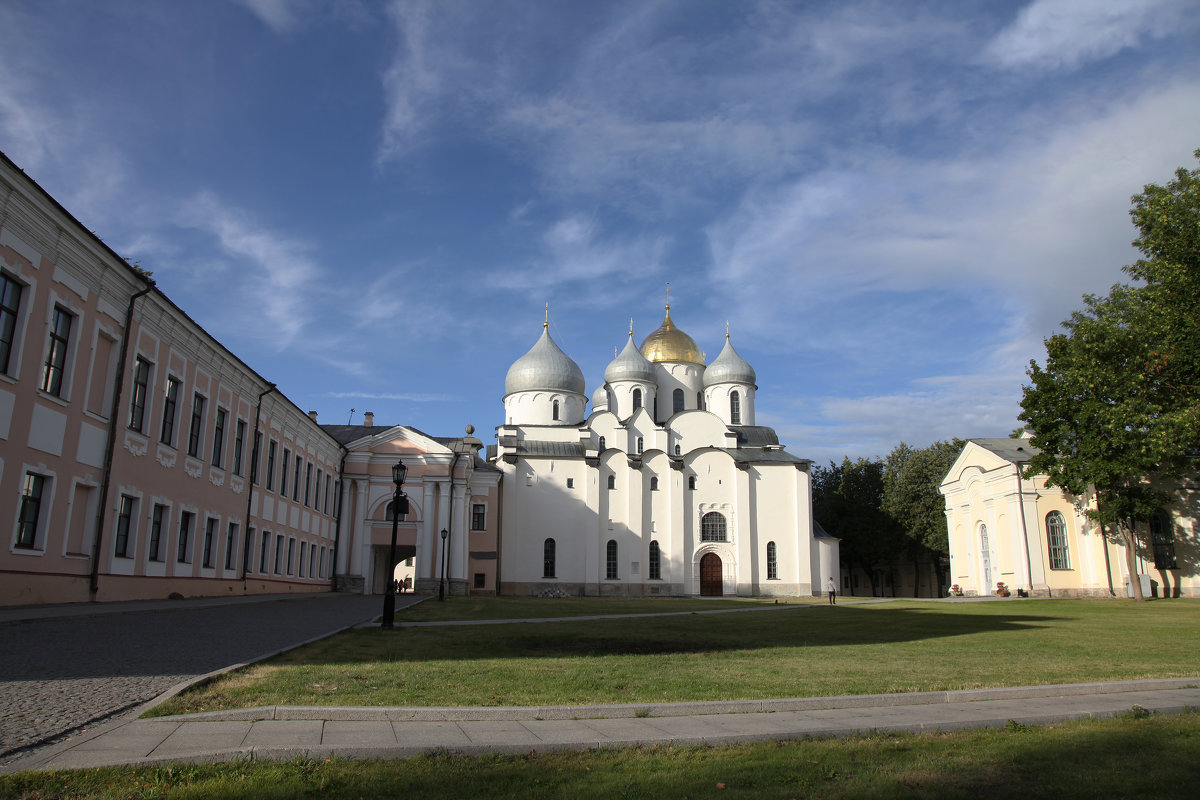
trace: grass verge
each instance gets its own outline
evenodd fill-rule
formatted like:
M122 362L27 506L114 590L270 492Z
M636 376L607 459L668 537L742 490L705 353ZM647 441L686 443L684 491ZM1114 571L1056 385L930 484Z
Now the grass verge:
M425 800L471 797L535 799L637 797L685 798L904 797L975 798L1038 797L1124 797L1193 798L1196 763L1200 763L1200 713L1030 726L1011 725L1001 730L809 740L720 747L668 747L476 757L431 756L402 761L345 762L341 761L257 762L141 768L110 768L0 776L0 797L24 800L53 797L104 800L123 798L304 798L419 797Z
M1200 602L1181 600L1144 604L1119 601L1032 600L1016 602L951 604L904 601L871 605L777 609L730 614L647 617L611 620L360 630L343 633L234 673L174 698L150 713L156 715L269 705L554 705L694 701L905 692L1196 675L1200 643Z

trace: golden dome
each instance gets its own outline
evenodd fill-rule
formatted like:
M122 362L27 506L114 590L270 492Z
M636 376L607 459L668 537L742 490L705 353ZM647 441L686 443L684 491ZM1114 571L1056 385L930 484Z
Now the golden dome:
M692 338L674 326L670 316L668 303L664 321L661 326L649 335L643 342L640 349L644 357L651 362L683 362L704 366L705 362L702 353Z

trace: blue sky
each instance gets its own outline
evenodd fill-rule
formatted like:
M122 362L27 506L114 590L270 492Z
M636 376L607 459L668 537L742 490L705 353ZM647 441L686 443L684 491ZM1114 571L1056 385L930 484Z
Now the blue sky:
M1128 199L1147 182L1166 182L1200 144L1200 8L1193 0L1035 0L1031 2L556 2L373 2L301 0L64 1L0 0L0 148L114 249L153 271L160 288L239 356L325 423L343 423L374 410L377 424L407 423L434 435L457 435L470 422L487 442L501 421L504 372L537 340L548 301L552 334L596 388L632 317L638 342L660 324L667 281L675 322L715 358L728 320L736 347L758 374L757 422L775 427L792 452L818 460L886 454L900 440L919 445L954 436L1004 436L1014 427L1026 365L1086 292L1104 292L1134 257Z

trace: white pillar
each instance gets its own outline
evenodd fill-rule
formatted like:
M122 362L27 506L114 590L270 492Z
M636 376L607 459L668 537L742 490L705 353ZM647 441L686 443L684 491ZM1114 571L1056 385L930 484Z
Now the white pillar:
M418 577L429 578L436 577L435 568L436 564L435 549L438 544L437 516L435 510L437 483L426 478L422 485L422 523L418 545Z
M364 580L364 594L371 594L373 590L374 571L371 556L371 537L367 519L369 500L370 480L366 479L357 482L358 496L356 512L356 522L357 534L354 541L354 574L361 575Z

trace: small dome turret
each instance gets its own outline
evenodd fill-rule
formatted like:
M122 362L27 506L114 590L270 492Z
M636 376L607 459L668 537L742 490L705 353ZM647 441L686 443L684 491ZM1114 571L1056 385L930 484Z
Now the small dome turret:
M530 350L510 366L505 379L505 391L507 396L517 392L542 390L568 392L582 396L586 395L585 379L579 366L559 348L549 335L547 323L540 338Z
M655 382L655 373L653 365L634 344L632 331L631 329L625 348L606 367L604 375L605 381L610 384L620 381L632 381Z
M736 351L732 345L727 331L725 345L720 354L708 366L705 370L703 378L703 384L706 388L717 384L730 383L745 384L753 386L756 384L756 374L753 368Z
M595 391L592 396L593 411L607 410L609 404L608 391L604 385L600 385Z

